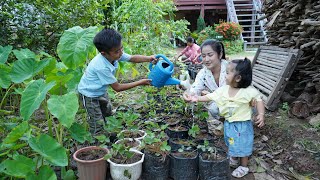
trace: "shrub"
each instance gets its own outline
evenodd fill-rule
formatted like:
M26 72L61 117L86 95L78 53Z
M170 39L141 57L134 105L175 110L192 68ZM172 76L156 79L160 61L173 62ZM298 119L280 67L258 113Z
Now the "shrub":
M210 26L208 26L199 33L197 41L198 44L202 44L206 39L214 39L221 40L222 38L222 36L214 30L214 28Z
M239 39L241 33L243 29L242 28L238 23L230 22L223 22L215 26L215 31L222 35L224 39L229 40L234 40Z
M226 54L231 55L231 54L235 54L243 51L243 41L241 40L234 40L232 41L228 40L224 40L223 43L225 48Z
M203 30L203 28L204 30L206 26L205 23L204 18L200 16L199 17L197 20L197 31L199 32Z

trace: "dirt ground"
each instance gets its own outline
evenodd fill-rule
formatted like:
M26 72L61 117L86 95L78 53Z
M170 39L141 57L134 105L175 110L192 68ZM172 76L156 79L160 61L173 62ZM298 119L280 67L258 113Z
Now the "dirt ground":
M320 179L320 144L319 140L320 136L320 129L312 128L308 123L308 121L287 116L286 112L280 110L280 112L268 112L266 118L266 126L260 129L255 127L255 137L254 152L250 160L250 170L253 172L248 176L241 179L266 179L270 180L275 179L275 180L282 179Z

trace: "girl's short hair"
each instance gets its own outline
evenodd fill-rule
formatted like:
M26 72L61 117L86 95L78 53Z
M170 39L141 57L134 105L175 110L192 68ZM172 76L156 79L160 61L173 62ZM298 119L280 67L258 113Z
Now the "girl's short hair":
M121 44L122 36L118 32L113 29L109 28L105 28L99 32L94 38L93 42L95 46L98 50L100 52L104 52L109 53L109 52L112 48L116 48L120 46Z
M235 75L240 75L241 77L241 79L239 83L238 81L237 88L246 88L251 85L252 81L252 74L251 61L247 58L243 58L245 59L239 59L233 60L230 62L236 64L235 69L236 72Z
M203 47L209 45L210 45L213 50L218 53L218 55L219 57L222 53L222 59L226 59L225 55L225 51L223 43L219 41L213 39L209 39L207 40L206 40L202 43L201 48L201 52L203 48Z

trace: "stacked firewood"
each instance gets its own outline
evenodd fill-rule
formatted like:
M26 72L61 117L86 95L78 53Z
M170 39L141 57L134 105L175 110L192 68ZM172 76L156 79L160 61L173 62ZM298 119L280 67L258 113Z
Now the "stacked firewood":
M320 0L265 0L262 12L265 13L265 17L268 21L266 25L268 40L268 44L286 48L295 48L303 50L304 54L300 59L297 66L290 79L286 89L282 97L283 100L289 102L292 114L298 117L303 118L309 117L313 113L320 113Z

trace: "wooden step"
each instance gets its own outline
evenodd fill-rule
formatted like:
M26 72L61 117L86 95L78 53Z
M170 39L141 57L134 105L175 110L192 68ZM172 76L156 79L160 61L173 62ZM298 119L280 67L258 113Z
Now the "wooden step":
M264 36L252 36L254 37L250 36L243 36L243 39L253 39L251 38L256 39L260 38L259 39L264 38Z
M260 25L240 25L243 27L260 27Z
M253 30L249 31L242 31L242 33L253 33L251 32L259 33L260 31L260 33L264 31L260 29L260 30L251 31Z
M237 14L238 17L246 17L257 16L257 14Z
M235 7L250 6L253 6L253 4L234 4Z
M244 42L245 44L250 45L260 45L268 43L266 42Z
M258 21L256 19L252 20L253 19L246 19L242 20L238 20L238 22L247 22Z
M257 11L254 9L237 9L234 11Z

